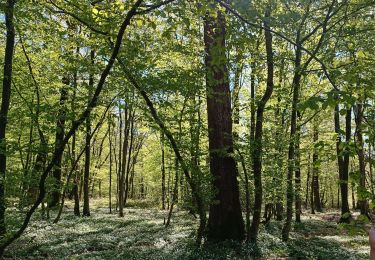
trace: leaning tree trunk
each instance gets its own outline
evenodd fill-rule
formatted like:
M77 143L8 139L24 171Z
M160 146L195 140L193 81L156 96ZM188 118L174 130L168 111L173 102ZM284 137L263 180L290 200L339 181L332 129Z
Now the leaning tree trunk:
M7 118L9 109L11 92L12 73L13 57L15 37L15 32L13 22L13 14L15 2L14 0L8 0L5 9L6 36L5 59L4 57L3 81L2 96L0 112L0 180L0 235L6 234L5 215L5 187L6 165L6 132Z
M244 237L244 223L242 217L237 178L237 172L235 160L231 154L233 149L231 109L230 90L226 65L225 30L225 19L220 10L215 13L207 13L205 17L204 26L205 59L206 71L207 105L209 137L210 171L213 177L213 184L216 190L214 198L216 202L211 204L209 212L208 229L208 240L212 241L229 239L242 240Z

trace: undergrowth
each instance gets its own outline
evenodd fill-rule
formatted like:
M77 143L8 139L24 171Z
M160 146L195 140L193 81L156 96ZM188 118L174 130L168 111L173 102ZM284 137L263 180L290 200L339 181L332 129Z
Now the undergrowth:
M93 210L91 217L74 217L70 209L66 210L58 224L52 224L52 220L42 220L38 214L34 217L29 227L24 235L7 249L5 259L167 259L248 259L259 258L318 259L369 259L368 237L364 234L350 234L338 226L335 222L323 220L319 215L308 215L304 216L301 223L295 223L288 242L283 242L280 238L282 222L272 221L266 226L261 227L257 245L229 241L217 244L207 244L198 249L194 244L198 221L191 215L184 211L177 211L173 216L171 224L167 229L163 225L166 212L155 209L144 209L138 208L126 208L125 218L119 218L116 213L109 214L108 209L100 208ZM52 211L51 216L56 214Z

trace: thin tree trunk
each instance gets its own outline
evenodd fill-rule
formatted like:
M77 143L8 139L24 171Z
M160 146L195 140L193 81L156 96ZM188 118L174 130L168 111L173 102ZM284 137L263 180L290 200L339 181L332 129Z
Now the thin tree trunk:
M314 177L313 177L315 169L314 171L314 156L313 158L313 166L311 185L310 201L311 207L311 214L315 214L315 210L314 195Z
M301 127L299 124L298 127L297 125L295 145L296 145L295 152L295 216L296 222L301 222L301 215L302 211L301 204L301 197L302 193L301 186L301 165L300 140L300 135ZM297 112L298 116L298 118L300 118L300 114L301 113Z
M246 240L250 242L251 232L250 213L250 199L249 180L249 176L248 172L246 168L245 160L240 150L237 150L240 157L241 164L244 172L245 184L245 195L246 215L245 219L246 225Z
M72 163L72 167L75 167L74 171L73 182L73 188L72 188L74 199L74 215L76 216L80 216L80 207L79 194L79 190L78 186L80 175L79 177L79 173L78 166L74 166ZM71 104L73 116L73 123L75 119L75 116L74 116L76 112L75 107L76 98L77 78L77 70L73 75L73 95L71 100L72 100ZM74 161L76 158L76 133L74 133L72 137L72 157ZM76 50L76 54L80 53L79 52L79 48L77 46Z
M134 132L134 124L135 116L135 112L134 109L132 113L131 113L129 118L130 122L130 128L129 132L130 138L130 142L128 150L128 154L126 170L125 184L124 199L124 205L126 205L127 197L128 199L129 187L129 176L131 168L131 163L133 154Z
M341 192L341 215L340 222L345 222L345 223L349 222L350 218L350 212L348 198L348 185L349 163L350 153L349 148L342 149L341 146L342 145L341 138L340 118L339 109L340 111L339 105L336 105L335 108L334 120L335 126L335 131L338 136L336 144L337 155L339 174L339 189L340 187L339 195ZM348 108L346 115L346 124L345 128L346 140L346 145L348 145L350 141L351 137L351 108ZM339 196L338 199L339 202Z
M85 154L84 181L83 189L84 189L83 195L84 199L83 204L83 216L90 216L90 208L89 185L90 174L91 152L91 147L90 143L91 137L90 139L91 133L91 120L89 115L86 119L86 140L85 147L86 149ZM94 84L94 75L90 73L89 82L89 96L91 96L91 92ZM90 59L92 64L94 64L94 58L95 54L94 50L90 50Z
M59 104L60 108L59 109L56 129L55 144L55 151L59 149L60 145L64 138L65 126L65 115L66 113L65 104L68 98L67 86L69 86L69 79L64 76L63 81L64 86L60 89L60 99ZM52 175L54 179L54 183L53 188L48 206L50 208L56 207L60 200L61 187L62 159L63 153L57 158L56 158L54 167Z
M374 158L372 158L372 146L373 145L369 144L368 152L369 166L369 170L370 184L371 192L372 196L375 196L374 178L373 173L373 166Z
M121 174L123 165L122 164L122 152L123 132L123 123L121 107L121 103L119 102L118 106L119 114L119 143L118 152L119 156L118 157L118 162L117 181L116 193L117 193L116 199L117 201L116 206L116 210L119 210L120 206L120 192Z
M309 195L310 179L310 174L311 170L310 163L310 153L308 154L307 171L307 176L306 187L306 191L305 204L307 210L308 207Z
M320 195L319 174L320 169L320 165L318 152L318 148L314 147L313 158L313 173L312 180L313 186L312 184L312 189L314 200L314 207L318 212L322 212L321 200ZM319 138L318 125L315 123L313 127L313 141L315 145L318 142Z
M262 183L262 158L263 146L262 142L263 136L263 130L264 110L266 105L272 94L273 90L273 86L274 66L273 61L272 40L272 36L269 30L269 22L271 10L271 6L268 6L265 13L265 19L264 23L265 29L266 50L267 58L267 84L265 92L258 105L256 113L256 121L253 152L252 154L253 166L254 181L255 191L254 210L252 223L250 231L250 241L255 242L257 238L260 222L261 217L262 199L263 194Z
M353 182L351 186L352 190L352 209L355 210L356 208L355 192L355 186Z
M236 67L234 75L234 83L232 93L232 102L233 124L238 125L240 122L240 104L239 100L240 86L241 88L240 81L241 75L243 68L242 60L243 58L243 54L241 49L237 50L236 61L235 59ZM236 139L238 133L235 132L233 133Z
M165 180L165 158L164 141L164 136L165 135L161 134L161 168L162 180L161 184L162 200L162 210L165 210L165 203L166 199L165 197L166 193Z
M283 137L283 131L285 127L285 112L281 110L281 97L279 93L277 105L277 108L275 112L276 124L278 124L278 120L280 120L280 126L276 126L275 141L275 150L277 156L276 161L276 170L278 180L283 180L283 160L284 156L283 149L284 145L282 141ZM275 187L277 187L276 191L275 212L276 220L281 221L283 218L284 209L283 206L283 189L282 185L278 185L276 182ZM282 86L284 79L285 62L282 58L281 64L279 80L279 86ZM275 183L275 178L273 180Z
M129 112L129 109L127 105L126 106L124 112L125 127L124 128L124 138L122 148L122 154L121 169L119 185L119 215L120 217L124 217L124 205L125 197L124 199L125 193L125 176L127 167L127 155L128 151L129 135L130 127L129 122L130 124L130 120L131 109Z
M178 187L178 161L176 158L175 163L176 161L176 167L175 176L173 192L172 191L171 206L170 204L167 220L165 226L167 227L169 226L172 214L174 205L177 201L177 199L178 193L177 195Z
M301 74L301 56L302 58L301 48L299 47L300 41L300 33L298 30L297 41L296 39L297 45L295 52L294 69L294 74L292 86L293 92L292 103L291 120L290 137L288 153L288 161L287 184L287 207L286 220L282 232L282 237L285 242L289 239L289 233L291 228L291 224L293 215L293 200L294 196L293 183L293 175L295 163L295 143L297 128L297 105L299 101L299 97Z
M357 197L358 195L358 202L360 210L360 214L363 215L368 216L368 212L367 199L364 194L367 192L365 184L366 172L364 149L363 132L363 127L362 125L364 109L362 102L357 104L356 126L357 148L357 152L359 164L359 172L360 176L359 181L358 192Z
M108 129L109 135L108 133L109 147L109 186L109 212L112 213L112 165L113 161L112 156L113 151L112 150L112 134L111 123L112 125L111 118L111 113L109 113L108 118Z

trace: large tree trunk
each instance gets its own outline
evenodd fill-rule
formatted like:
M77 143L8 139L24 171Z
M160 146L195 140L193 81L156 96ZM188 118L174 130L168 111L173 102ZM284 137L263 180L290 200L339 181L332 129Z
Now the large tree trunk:
M235 160L231 154L233 150L231 109L230 91L226 64L225 41L225 20L223 14L219 11L216 13L207 13L205 17L204 28L205 58L206 72L207 104L209 139L210 167L210 171L213 177L213 183L216 193L214 197L215 203L211 203L208 224L208 239L212 241L229 239L242 240L244 237L244 225L242 217L239 196L239 189L237 179L237 172Z
M0 235L6 234L5 215L5 187L6 165L6 130L7 120L10 102L11 90L12 75L13 57L15 37L15 32L13 22L13 13L15 2L14 0L8 0L5 9L5 14L6 32L7 30L6 38L6 42L4 62L3 77L3 83L1 104L0 113Z
M253 219L250 232L250 241L255 242L257 237L261 217L262 197L263 193L262 186L262 155L263 145L262 143L264 112L265 107L272 94L273 90L273 79L274 71L272 45L272 36L269 30L269 26L268 21L270 17L271 8L268 5L265 15L265 20L264 25L266 29L265 32L266 47L267 63L267 86L265 92L258 105L256 113L256 121L254 141L253 146L252 153L253 167L254 181L255 191L254 210Z

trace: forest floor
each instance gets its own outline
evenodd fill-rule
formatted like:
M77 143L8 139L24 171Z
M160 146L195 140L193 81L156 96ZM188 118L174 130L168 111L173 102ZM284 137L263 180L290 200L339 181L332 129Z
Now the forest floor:
M163 223L167 212L155 209L126 208L124 218L119 218L116 213L109 214L108 209L100 207L92 211L90 217L80 218L74 217L69 206L59 223L53 225L52 220L43 220L36 214L25 234L7 249L4 259L167 259L251 259L255 249L254 245L247 245L228 242L221 244L203 246L200 250L194 247L194 242L198 221L190 214L184 211L174 213L170 226L166 229ZM335 212L328 212L313 215L305 213L302 218L302 223L294 224L290 241L286 243L282 242L280 238L282 223L273 220L266 226L261 227L257 251L262 259L369 259L369 253L368 238L365 232L353 232L348 229L336 224ZM52 211L51 216L56 215Z

